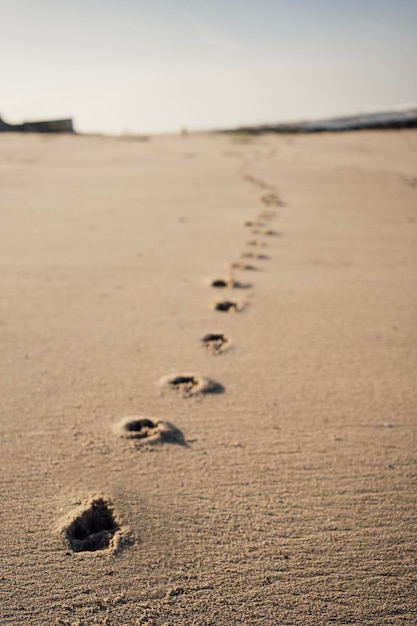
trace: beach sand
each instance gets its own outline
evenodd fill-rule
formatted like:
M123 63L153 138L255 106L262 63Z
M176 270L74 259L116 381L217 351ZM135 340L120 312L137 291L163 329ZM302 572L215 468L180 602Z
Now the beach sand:
M76 136L0 135L0 339L2 503L1 625L222 625L415 624L417 620L416 583L417 158L417 134L414 130L299 136L160 136L147 139Z

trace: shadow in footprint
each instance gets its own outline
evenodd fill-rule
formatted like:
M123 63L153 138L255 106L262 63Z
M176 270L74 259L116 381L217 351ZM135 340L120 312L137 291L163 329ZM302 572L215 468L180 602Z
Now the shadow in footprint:
M235 280L231 279L227 279L219 278L220 279L215 279L210 283L212 287L217 288L225 288L242 289L246 289L250 287L250 285L249 284L245 284Z
M79 552L86 551L90 552L109 549L115 549L117 546L117 539L120 534L120 525L115 512L111 504L102 497L98 497L90 500L82 505L74 511L67 523L63 528L62 531L69 546L74 552Z
M215 303L214 304L214 309L217 311L231 313L239 312L243 310L244 306L242 303L240 303L233 301L226 300L224 301L219 301Z
M175 391L182 397L189 397L202 394L222 394L226 389L220 384L204 376L197 374L172 374L164 377L160 379L160 387Z
M212 354L217 355L222 353L227 350L231 343L229 338L225 335L221 333L209 333L202 338L202 343L204 348Z
M152 419L147 417L135 416L129 416L122 419L119 423L117 429L119 434L123 437L133 440L138 445L146 444L175 443L181 445L187 445L181 431L170 423L165 421Z
M230 281L226 279L215 279L211 282L211 286L217 288L225 288L230 286Z

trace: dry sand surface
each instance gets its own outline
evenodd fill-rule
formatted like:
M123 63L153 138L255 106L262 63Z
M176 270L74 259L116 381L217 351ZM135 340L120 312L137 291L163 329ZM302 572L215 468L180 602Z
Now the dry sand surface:
M147 141L93 137L0 136L0 339L2 502L1 625L219 625L416 624L416 380L417 132L402 131L257 138L221 136L154 137Z

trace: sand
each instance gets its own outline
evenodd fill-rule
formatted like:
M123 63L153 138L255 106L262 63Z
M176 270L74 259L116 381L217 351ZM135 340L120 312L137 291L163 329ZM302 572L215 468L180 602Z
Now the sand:
M416 579L416 380L417 134L414 130L301 136L240 137L196 135L140 139L70 136L0 135L0 339L2 503L0 624L123 625L417 624Z

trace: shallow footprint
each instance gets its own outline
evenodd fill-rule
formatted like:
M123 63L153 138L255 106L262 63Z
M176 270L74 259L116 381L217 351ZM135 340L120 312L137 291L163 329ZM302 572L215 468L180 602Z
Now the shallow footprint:
M274 211L266 210L262 210L256 217L257 221L263 222L271 220L276 217L276 212Z
M244 222L244 224L245 226L251 228L255 227L259 227L260 228L265 227L265 223L263 221L255 220L248 220Z
M227 350L231 343L229 338L225 335L221 333L209 333L202 338L202 343L204 348L212 354L217 355Z
M216 394L223 393L225 390L222 385L204 376L197 374L172 374L161 378L159 383L162 388L170 389L177 392L181 397L188 397L201 394L206 394L211 393Z
M250 252L245 252L241 254L242 258L251 258L261 260L268 260L270 257L268 255L255 253L256 252L252 252L248 251Z
M236 269L248 271L257 271L258 269L257 267L250 264L248 264L240 262L234 262L230 264L231 269Z
M118 516L110 502L104 498L100 497L94 497L80 505L77 509L70 513L62 525L60 530L69 547L75 552L107 550L115 550L119 544L121 533L121 525Z
M269 236L279 236L280 234L278 231L270 229L260 228L255 228L251 231L252 233L253 234Z
M264 195L260 198L263 203L268 206L282 206L283 204L278 195L274 193L270 193Z
M267 245L266 243L260 240L256 239L252 239L248 241L245 244L249 246L264 247Z
M147 417L139 416L129 416L122 419L117 426L117 432L122 437L134 440L136 444L178 443L184 445L185 443L184 437L181 431L168 422Z

